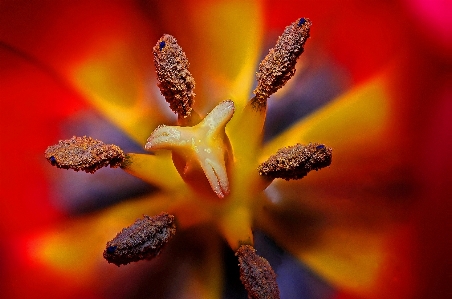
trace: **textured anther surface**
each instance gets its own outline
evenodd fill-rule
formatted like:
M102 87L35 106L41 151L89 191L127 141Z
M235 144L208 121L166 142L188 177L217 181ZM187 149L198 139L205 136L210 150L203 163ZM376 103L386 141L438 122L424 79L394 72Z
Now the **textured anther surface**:
M145 215L143 219L138 219L130 226L125 228L112 240L107 243L103 255L106 260L110 263L114 263L118 266L146 259L151 259L159 255L165 244L175 235L176 229L174 216L166 213L162 213L152 217Z
M305 146L301 144L297 144L294 146L286 147L278 150L276 154L269 157L266 161L259 165L258 170L260 175L266 176L272 179L278 178L282 178L286 180L295 179L299 179L307 175L310 170L317 170L329 166L332 160L332 149L322 144L316 143L311 143Z
M254 92L255 96L252 100L253 106L257 109L266 105L266 100L279 89L284 86L289 79L295 74L295 67L297 59L304 52L304 45L309 37L310 28L312 24L310 20L306 18L300 18L285 28L284 32L279 38L274 48L270 49L267 55L260 64L256 76L258 84Z
M257 255L255 249L249 245L242 245L236 252L236 256L238 257L240 269L240 278L248 293L248 297L251 299L276 299L280 298L278 286L276 282L276 275L268 261L264 258Z
M118 146L110 144L106 144L101 141L86 136L80 137L75 137L75 136L67 140L60 140L58 144L48 147L45 152L45 158L54 166L58 167L58 168L71 169L78 171L82 170L89 173L93 173L103 167L110 165L112 168L121 166L121 165L125 158L123 151Z
M188 69L189 67L189 63L187 58L181 47L177 44L177 40L171 35L165 34L157 43L153 48L154 62L156 70L158 82L158 85L162 94L170 105L171 109L180 116L185 117L189 116L191 113L195 94L193 90L195 86L195 81Z

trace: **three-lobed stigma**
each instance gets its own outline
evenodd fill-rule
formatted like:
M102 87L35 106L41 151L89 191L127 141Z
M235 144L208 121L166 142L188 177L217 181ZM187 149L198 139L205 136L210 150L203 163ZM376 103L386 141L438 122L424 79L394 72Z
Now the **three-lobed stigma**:
M230 193L229 182L226 167L225 158L227 152L225 126L233 116L235 108L234 103L230 100L226 100L217 105L201 122L192 127L168 126L163 125L156 128L147 141L145 145L145 150L152 150L165 149L174 151L179 153L185 157L192 157L197 161L203 170L208 181L212 189L219 198L223 198ZM180 175L184 176L184 172Z

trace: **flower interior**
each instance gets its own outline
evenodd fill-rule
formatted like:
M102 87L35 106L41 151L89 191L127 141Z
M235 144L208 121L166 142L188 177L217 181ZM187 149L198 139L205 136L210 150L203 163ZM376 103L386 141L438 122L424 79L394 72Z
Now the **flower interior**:
M119 266L140 260L155 258L178 230L204 223L213 225L236 253L239 263L242 282L251 298L279 298L276 276L268 261L257 255L253 245L253 225L256 214L264 206L271 208L271 202L267 200L263 191L276 179L300 179L310 172L331 165L332 149L321 143L297 144L279 150L265 161L261 161L263 128L267 110L267 100L294 75L296 63L309 36L311 21L306 18L300 18L285 28L275 45L259 65L256 75L257 85L253 97L238 109L235 102L243 99L225 99L203 117L193 107L195 82L190 72L188 59L174 36L165 34L158 40L153 50L158 83L161 93L178 117L175 125L160 124L150 135L144 147L150 154L125 153L115 145L107 145L100 141L84 136L62 141L46 150L45 156L51 165L61 168L93 172L103 166L118 167L158 187L164 192L172 193L165 205L166 210L158 215L145 216L121 231L116 237L107 243L104 254L106 260Z

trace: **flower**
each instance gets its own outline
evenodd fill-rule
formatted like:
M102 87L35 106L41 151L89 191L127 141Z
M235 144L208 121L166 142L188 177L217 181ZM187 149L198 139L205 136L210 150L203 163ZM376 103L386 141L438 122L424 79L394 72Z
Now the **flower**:
M154 259L175 233L174 220L176 216L178 229L187 229L194 226L209 225L215 227L239 257L241 272L241 279L251 298L279 298L275 274L266 260L256 255L252 233L253 222L263 210L272 209L272 205L263 195L263 191L275 178L298 179L313 171L330 165L332 150L322 144L297 145L280 150L259 166L261 142L268 98L285 84L295 73L295 65L309 36L311 23L309 19L299 18L287 27L259 66L257 77L258 84L254 92L255 96L247 102L240 98L236 99L238 107L242 103L242 109L236 112L234 100L223 100L201 119L193 107L195 82L188 68L189 64L186 56L174 37L166 34L157 43L153 49L154 59L160 90L173 111L178 114L178 126L160 125L154 130L144 146L152 155L124 153L118 146L106 144L90 137L74 137L47 148L45 155L50 164L59 168L81 170L93 173L105 166L120 167L139 178L155 184L161 170L168 173L167 181L157 185L166 198L160 203L149 199L149 209L154 210L154 204L158 203L158 208L165 206L164 215L146 216L123 230L111 241L107 243L104 255L106 260L119 266L145 259ZM172 151L172 155L158 155L154 152L163 149ZM166 169L157 168L156 163L166 163ZM166 212L176 215L170 217ZM167 217L172 220L161 220Z
M35 156L63 136L55 124L73 117L74 112L88 108L79 99L86 100L136 140L143 143L157 125L165 123L167 114L161 112L156 100L149 110L144 94L151 93L145 82L153 81L148 72L151 54L141 46L156 42L143 32L157 31L152 34L155 38L167 31L176 36L190 59L194 77L209 84L198 84L196 110L205 115L220 101L242 94L248 97L264 26L260 25L260 19L270 20L264 32L287 25L302 13L313 20L315 29L304 59L311 63L307 69L320 72L328 62L349 72L350 90L267 144L265 153L267 157L282 147L300 142L321 141L334 148L335 158L332 167L302 179L298 183L279 181L268 191L269 197L280 206L266 219L256 219L268 235L324 277L339 290L365 297L377 296L406 298L445 290L443 275L437 274L448 254L437 227L445 227L448 158L446 147L450 125L446 115L448 94L444 52L431 49L416 38L418 24L430 21L413 17L402 3L365 4L356 0L346 4L330 1L328 6L313 3L291 4L290 11L272 3L254 4L219 3L207 1L195 8L181 3L177 19L169 4L161 4L151 19L143 13L149 7L126 4L79 4L69 9L66 5L27 4L18 8L13 4L3 4L2 28L11 29L2 31L2 88L4 111L9 111L2 121L19 124L3 134L9 147L3 155L8 174L4 181L13 186L3 198L17 198L15 202L5 201L2 230L8 241L3 250L11 259L5 261L5 296L19 297L25 293L37 295L100 297L112 295L111 291L137 292L138 281L129 288L124 277L140 278L137 273L151 271L138 264L122 272L113 272L97 253L112 235L133 222L139 214L149 212L148 199L124 201L111 208L74 217L73 210L59 211L48 192L44 166ZM205 227L189 237L180 239L174 246L185 247L186 253L177 252L171 247L155 263L150 277L166 277L165 267L173 269L192 252L209 260L201 264L189 259L177 277L171 276L180 291L219 290L219 283L208 278L219 277L221 270L214 261L219 259L221 242L210 229ZM288 93L274 96L270 101L269 114L279 105L291 106ZM168 17L172 20L163 32L148 24ZM27 289L15 283L18 278L32 282ZM174 176L163 171L158 179L162 183ZM63 182L53 177L50 187L54 188ZM268 118L267 127L275 127L278 122ZM25 182L28 188L17 188L16 182ZM231 31L235 33L233 41L225 39ZM169 290L162 287L153 294L162 294ZM155 204L163 204L164 198L157 196ZM77 15L85 15L85 22L78 22ZM196 247L200 241L210 247ZM200 32L203 38L190 38ZM295 82L306 82L301 75ZM207 43L213 50L204 52ZM286 90L300 90L288 85ZM158 165L160 169L171 169L164 165ZM41 101L23 99L47 99Z

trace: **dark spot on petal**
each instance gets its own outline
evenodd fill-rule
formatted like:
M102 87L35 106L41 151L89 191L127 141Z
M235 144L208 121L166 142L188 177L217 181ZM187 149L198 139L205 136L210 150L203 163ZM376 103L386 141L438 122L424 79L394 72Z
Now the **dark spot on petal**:
M301 25L305 24L306 21L305 18L300 18L299 23L298 21L298 26L303 26Z
M109 246L108 248L107 246L106 252L109 254L113 254L116 250L117 246Z
M317 150L321 150L325 148L325 145L321 144L317 146L316 147Z
M50 161L51 165L55 166L57 164L57 160L56 159L54 156L52 156L49 158L49 163Z
M159 50L162 50L165 46L166 45L165 41L161 41L159 44Z

